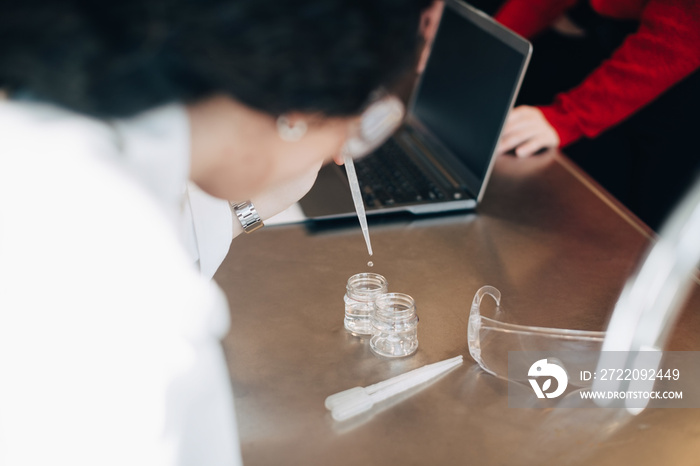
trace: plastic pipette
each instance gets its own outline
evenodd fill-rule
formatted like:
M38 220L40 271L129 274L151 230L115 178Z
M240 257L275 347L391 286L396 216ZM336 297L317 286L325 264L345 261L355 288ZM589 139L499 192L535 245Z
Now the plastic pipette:
M348 139L343 149L343 159L351 190L353 201L367 247L369 255L373 255L369 234L365 210L359 184L354 165L353 158L367 155L378 147L400 126L404 113L404 106L401 100L394 96L389 95L373 103L363 112L357 133Z
M344 154L344 164L351 190L353 201L363 234L367 247L369 255L372 256L373 254L368 228L367 219L359 184L354 165L353 159L350 153L346 151Z
M372 393L360 392L353 396L351 401L345 402L336 406L332 411L332 417L337 421L343 421L367 411L372 408L374 404L389 398L432 379L452 368L462 364L462 358L455 358L450 362L430 369L384 387Z
M426 382L454 367L461 364L462 360L459 360L432 370L430 371L421 373L409 379L390 385L371 394L362 393L351 402L344 403L334 408L331 413L333 418L337 421L342 421L358 415L371 409L375 403L385 400L402 392Z
M409 379L422 373L428 372L456 362L462 362L464 356L460 355L459 356L434 363L425 365L421 367L369 386L365 387L356 387L331 395L325 399L325 407L330 410L342 404L353 401L355 397L363 397L363 394L372 394L395 383L401 382Z

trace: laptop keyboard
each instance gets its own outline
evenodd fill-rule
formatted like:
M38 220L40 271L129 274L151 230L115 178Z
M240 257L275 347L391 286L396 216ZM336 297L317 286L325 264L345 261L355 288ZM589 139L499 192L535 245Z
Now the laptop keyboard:
M371 155L355 163L359 181L365 203L369 207L390 206L434 200L445 200L445 195L404 152L394 139L391 139Z

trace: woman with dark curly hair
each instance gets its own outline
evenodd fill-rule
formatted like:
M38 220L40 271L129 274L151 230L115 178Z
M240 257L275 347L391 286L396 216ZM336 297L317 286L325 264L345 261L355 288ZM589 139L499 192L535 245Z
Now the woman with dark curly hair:
M257 229L266 219L295 202L309 189L322 163L337 156L378 89L389 95L403 74L415 68L422 39L418 26L430 0L149 0L122 0L118 2L28 0L23 2L0 2L0 281L0 463L7 464L231 465L241 463L230 387L219 340L228 329L228 307L221 291L209 280L226 254L233 236Z

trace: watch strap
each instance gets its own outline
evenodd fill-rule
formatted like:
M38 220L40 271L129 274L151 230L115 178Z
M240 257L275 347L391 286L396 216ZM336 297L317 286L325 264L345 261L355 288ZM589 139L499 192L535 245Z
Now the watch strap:
M264 224L252 202L250 200L238 203L231 202L230 205L233 213L237 217L241 224L245 233L249 234L263 227Z

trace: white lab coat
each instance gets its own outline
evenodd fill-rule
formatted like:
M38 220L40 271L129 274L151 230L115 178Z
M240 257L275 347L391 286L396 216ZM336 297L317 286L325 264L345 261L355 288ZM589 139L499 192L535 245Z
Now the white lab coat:
M43 104L0 101L0 464L4 466L31 465L241 465L230 382L219 340L228 332L228 307L222 291L209 279L227 253L231 237L231 215L225 201L212 199L197 190L185 190L189 169L189 125L184 108L174 105L155 110L128 121L106 123ZM199 262L204 278L193 263Z

